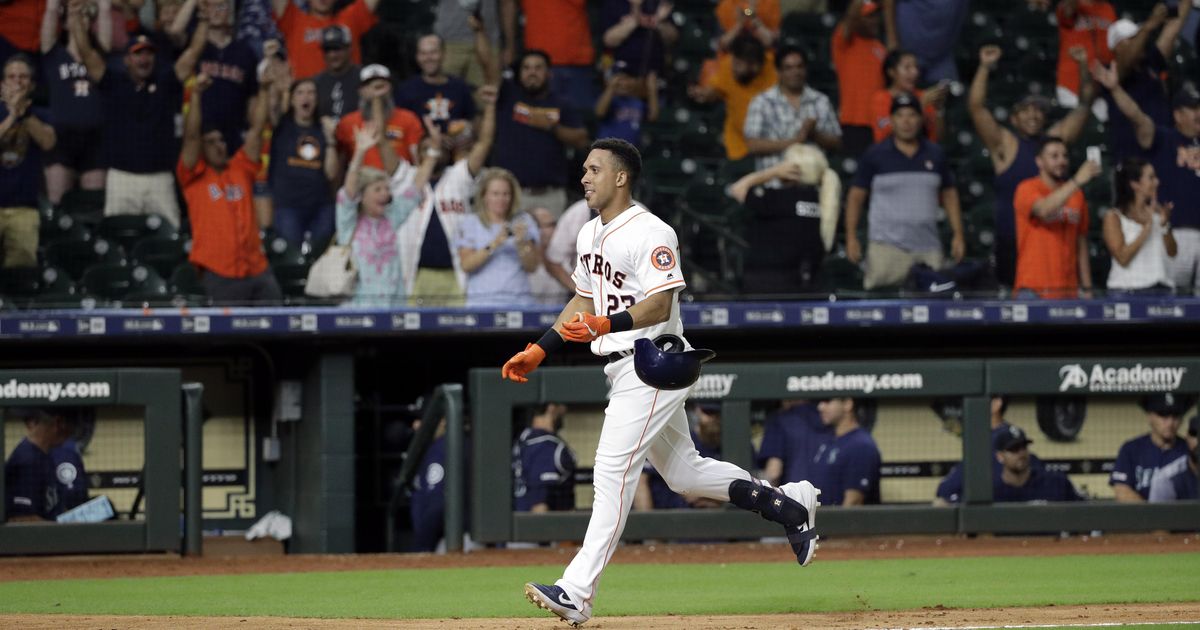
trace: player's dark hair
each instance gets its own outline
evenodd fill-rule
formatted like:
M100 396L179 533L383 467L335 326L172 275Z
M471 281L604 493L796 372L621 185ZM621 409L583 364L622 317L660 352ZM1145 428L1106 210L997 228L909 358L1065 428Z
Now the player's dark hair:
M891 88L894 82L892 73L906 56L913 56L915 59L915 54L907 50L901 49L894 49L885 56L882 67L883 76L886 87Z
M1123 213L1133 205L1136 195L1132 187L1133 183L1141 179L1145 169L1150 164L1147 160L1135 156L1123 159L1114 170L1114 176L1113 180L1114 194L1113 206Z
M795 44L784 44L778 50L775 56L775 65L777 70L782 69L783 62L788 56L795 55L799 55L804 62L806 67L809 62L808 54L804 48Z
M1036 155L1041 156L1046 148L1051 145L1058 144L1062 145L1066 148L1066 143L1062 138L1055 136L1048 136L1043 137L1039 140Z
M750 35L743 34L734 39L729 48L730 54L735 58L744 61L762 64L765 60L765 48L761 42L756 38Z
M637 184L642 168L642 161L639 150L626 140L615 138L603 138L595 141L590 145L590 150L607 150L619 164L619 168L626 172L629 180L628 185L631 190Z

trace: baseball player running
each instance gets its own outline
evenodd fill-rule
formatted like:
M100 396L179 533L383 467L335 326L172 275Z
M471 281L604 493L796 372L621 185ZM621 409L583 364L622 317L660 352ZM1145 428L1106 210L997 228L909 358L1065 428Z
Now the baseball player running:
M647 457L675 492L729 502L783 525L801 566L809 564L816 549L815 516L819 491L807 480L775 488L731 463L701 457L691 440L684 407L690 388L660 390L643 382L635 370L634 341L668 335L683 336L677 293L685 286L674 229L630 199L641 170L641 156L635 147L626 141L608 138L595 141L584 164L582 183L586 201L600 213L580 230L577 241L578 258L573 275L576 291L552 327L540 339L512 357L502 368L502 376L519 383L564 342L590 343L591 352L608 360L605 372L611 388L595 459L593 512L581 548L555 585L525 584L526 598L575 626L589 621L600 575L615 550L630 510L644 461Z

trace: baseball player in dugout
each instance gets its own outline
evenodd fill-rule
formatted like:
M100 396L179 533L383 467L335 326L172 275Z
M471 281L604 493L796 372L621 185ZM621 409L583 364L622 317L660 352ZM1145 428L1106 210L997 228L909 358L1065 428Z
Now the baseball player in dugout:
M573 275L575 293L550 330L503 365L502 377L522 384L548 355L570 342L589 343L592 353L605 359L610 392L594 463L594 497L590 521L581 548L556 584L525 584L526 598L577 627L590 619L601 573L614 552L628 516L645 459L649 459L675 493L730 502L783 526L800 565L808 565L816 549L815 516L819 491L806 480L775 488L733 464L701 457L691 439L683 406L704 362L715 356L712 351L692 349L683 336L677 295L685 286L675 230L630 198L641 171L641 156L634 146L623 140L605 138L592 143L581 181L586 201L600 215L584 225L577 238L578 257Z

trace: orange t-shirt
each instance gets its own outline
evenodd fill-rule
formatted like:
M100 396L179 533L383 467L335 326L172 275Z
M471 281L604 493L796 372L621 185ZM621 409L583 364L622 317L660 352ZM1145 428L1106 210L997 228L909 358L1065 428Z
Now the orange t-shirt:
M40 54L40 29L46 5L46 0L15 0L0 6L0 35L17 48L30 53Z
M732 67L732 55L725 55L717 61L717 70L704 83L722 93L726 109L724 128L724 139L727 157L732 160L741 159L748 154L743 128L749 105L753 97L777 84L777 74L775 68L773 53L767 52L762 71L747 85L740 84L734 77Z
M552 65L580 66L593 64L594 52L587 11L586 0L522 0L522 10L525 18L524 37L526 50L542 50L550 56Z
M716 9L716 16L723 32L728 32L738 24L738 16L752 3L747 0L721 0ZM755 15L766 27L774 31L779 31L781 26L781 11L779 0L760 0L756 3Z
M268 263L263 253L252 198L254 182L260 164L250 161L243 150L238 150L223 171L210 168L202 158L189 170L180 160L176 173L186 201L193 235L193 245L188 259L194 264L226 278L247 278L267 271Z
M883 89L875 92L872 96L871 104L874 123L873 128L874 138L877 143L890 135L892 126L890 110L893 98L889 90ZM924 108L925 127L928 139L934 142L938 141L936 127L938 111L930 104ZM912 92L918 100L923 97L924 91L919 89Z
M1079 66L1069 55L1069 49L1075 46L1082 46L1087 52L1087 64L1097 59L1106 66L1113 60L1113 56L1107 45L1107 31L1110 25L1118 19L1113 5L1104 0L1080 0L1076 4L1076 14L1074 19L1069 19L1061 4L1056 12L1060 45L1058 59L1056 85L1070 89L1075 94L1079 94Z
M882 71L883 61L888 51L880 40L860 37L852 34L848 37L844 35L843 24L838 24L831 40L832 58L838 77L840 112L840 121L843 125L858 126L873 126L875 122L872 112L871 99L875 92L885 87Z
M398 157L409 162L415 162L409 146L419 143L425 133L420 119L412 112L396 106L389 117L385 135L391 142ZM336 129L335 134L339 150L343 155L351 155L354 150L354 132L363 125L363 111L359 110L342 117ZM382 157L377 147L373 148L364 155L364 165L383 169Z
M354 64L361 64L359 41L364 33L374 26L379 18L371 12L363 0L357 0L331 17L321 17L301 10L290 1L283 15L276 18L278 27L283 36L290 64L296 80L312 77L324 70L325 64L321 45L323 28L339 23L348 28L351 36L351 56Z
M1088 211L1083 193L1077 190L1069 197L1057 219L1047 221L1032 216L1032 209L1036 202L1052 193L1054 189L1046 184L1039 175L1019 183L1014 196L1014 203L1017 237L1017 260L1014 290L1031 289L1043 297L1057 298L1075 297L1079 286L1078 251L1078 238L1087 234L1089 222Z

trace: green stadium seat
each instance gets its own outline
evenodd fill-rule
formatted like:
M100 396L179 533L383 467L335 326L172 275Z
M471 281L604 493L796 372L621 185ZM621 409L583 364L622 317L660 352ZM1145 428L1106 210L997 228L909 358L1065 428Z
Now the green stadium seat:
M282 263L278 265L272 265L272 270L283 294L287 304L307 303L305 291L310 264L302 263Z
M186 243L176 236L152 236L138 241L133 247L130 254L132 264L146 265L154 269L160 277L169 277L177 266L187 259Z
M263 240L265 252L269 262L272 266L286 264L292 265L299 264L304 264L306 261L305 256L301 250L281 237L277 236L269 236Z
M78 221L90 225L97 225L104 216L105 196L105 190L92 190L72 189L64 194L59 209L64 213L72 215Z
M84 296L93 297L98 301L119 304L129 296L139 296L133 301L144 302L155 301L169 304L169 296L166 284L152 268L144 265L109 264L99 264L88 268L84 273L80 283Z
M79 279L88 267L99 264L120 264L125 262L124 252L119 246L101 238L84 240L60 240L47 244L45 251L46 260L50 264L60 268L73 278Z
M90 235L84 224L78 221L71 214L53 210L48 213L42 213L39 229L39 244L43 247L49 243L59 240L87 240Z
M155 214L145 215L116 215L104 217L96 230L99 235L122 246L127 251L131 251L137 241L150 236L170 236L176 233L174 226L159 215Z
M207 303L206 290L200 282L196 268L190 263L184 262L176 267L172 273L168 282L168 290L174 297L191 305L202 305Z

